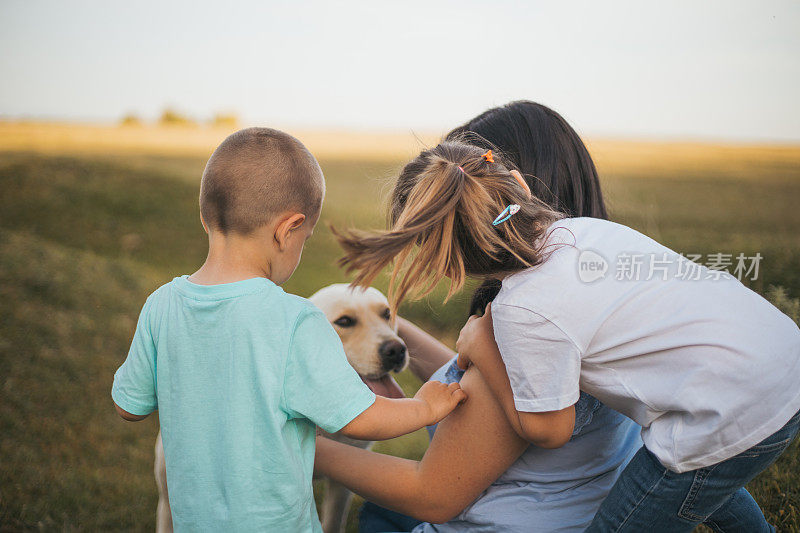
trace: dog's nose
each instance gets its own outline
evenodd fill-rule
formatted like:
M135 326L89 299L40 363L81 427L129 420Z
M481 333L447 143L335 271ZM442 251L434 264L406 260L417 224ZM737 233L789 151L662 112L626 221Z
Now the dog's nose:
M404 344L396 340L387 340L380 344L378 351L384 366L388 370L401 368L404 362L406 355L406 348Z

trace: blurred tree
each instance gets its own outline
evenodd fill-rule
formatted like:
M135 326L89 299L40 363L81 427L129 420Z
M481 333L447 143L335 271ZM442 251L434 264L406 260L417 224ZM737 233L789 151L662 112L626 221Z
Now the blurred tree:
M172 108L166 108L162 113L159 119L159 124L163 126L173 126L177 125L182 126L194 125L196 123L187 116L180 113Z
M785 288L773 285L769 287L766 293L767 299L780 310L794 320L800 326L800 298L792 298L786 290Z
M138 115L130 113L122 117L120 121L120 125L125 126L141 126L142 122Z
M239 126L240 122L238 115L234 113L216 113L211 121L211 125L215 127L219 127L235 129Z

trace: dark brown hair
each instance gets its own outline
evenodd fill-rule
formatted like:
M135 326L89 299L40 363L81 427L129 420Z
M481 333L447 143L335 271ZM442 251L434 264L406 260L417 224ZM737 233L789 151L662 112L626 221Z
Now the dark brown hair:
M482 147L499 149L505 156L523 175L535 196L554 209L570 217L591 217L604 219L608 218L597 171L588 150L578 134L561 115L544 105L529 101L515 101L503 106L490 109L451 131L445 138L466 139L471 143Z
M207 163L201 180L200 197L200 208L203 219L210 230L217 230L224 234L231 232L246 235L270 222L275 216L286 210L294 210L310 217L316 216L320 211L325 189L323 176L317 161L301 142L289 134L269 128L247 128L234 133L225 139L214 152Z
M390 230L381 232L350 231L345 233L334 232L346 253L339 263L356 273L354 284L368 286L384 267L394 262L389 289L389 298L393 311L406 296L421 296L427 294L445 277L451 279L448 297L462 287L466 277L489 277L517 271L539 264L543 259L544 234L559 215L535 197L531 197L509 172L515 168L498 153L494 153L494 163L484 159L485 150L461 141L450 140L422 153L402 169L391 197ZM496 226L491 223L509 204L519 204L520 210L508 220Z

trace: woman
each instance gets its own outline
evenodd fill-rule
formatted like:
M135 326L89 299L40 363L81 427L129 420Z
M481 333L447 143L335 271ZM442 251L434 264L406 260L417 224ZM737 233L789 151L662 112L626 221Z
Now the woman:
M583 531L629 459L641 445L638 425L583 393L576 405L576 423L572 438L563 448L551 450L530 446L513 431L480 374L472 369L463 374L454 366L455 353L409 322L399 318L399 332L407 343L414 371L422 380L460 381L470 400L441 423L435 431L430 447L420 462L394 458L325 441L317 444L318 469L373 502L414 517L410 520L368 503L361 518L364 531L399 531L414 526L413 531ZM517 102L487 111L451 133L447 137L468 137L471 143L501 150L522 172L534 194L568 215L607 218L595 168L583 143L573 129L556 112L533 102ZM480 312L496 294L500 285L488 281L477 290L471 312Z

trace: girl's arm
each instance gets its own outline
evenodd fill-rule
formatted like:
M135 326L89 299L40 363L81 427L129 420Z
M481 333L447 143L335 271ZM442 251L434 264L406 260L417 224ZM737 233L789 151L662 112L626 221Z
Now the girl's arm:
M428 381L433 373L456 355L451 349L417 326L405 319L398 317L398 334L406 344L409 355L409 368L421 381Z
M460 382L470 399L440 423L429 447L422 460L416 461L388 456L346 445L323 438L317 438L316 469L364 497L383 506L425 521L437 523L445 522L457 516L502 474L506 471L528 446L508 424L502 410L495 400L477 369L470 369Z
M494 337L490 305L482 317L472 316L462 330L457 345L459 352L458 364L463 370L472 364L478 368L501 407L510 425L520 437L539 447L546 448L559 448L568 442L574 429L575 414L574 405L558 411L540 412L525 412L516 410L509 378Z

